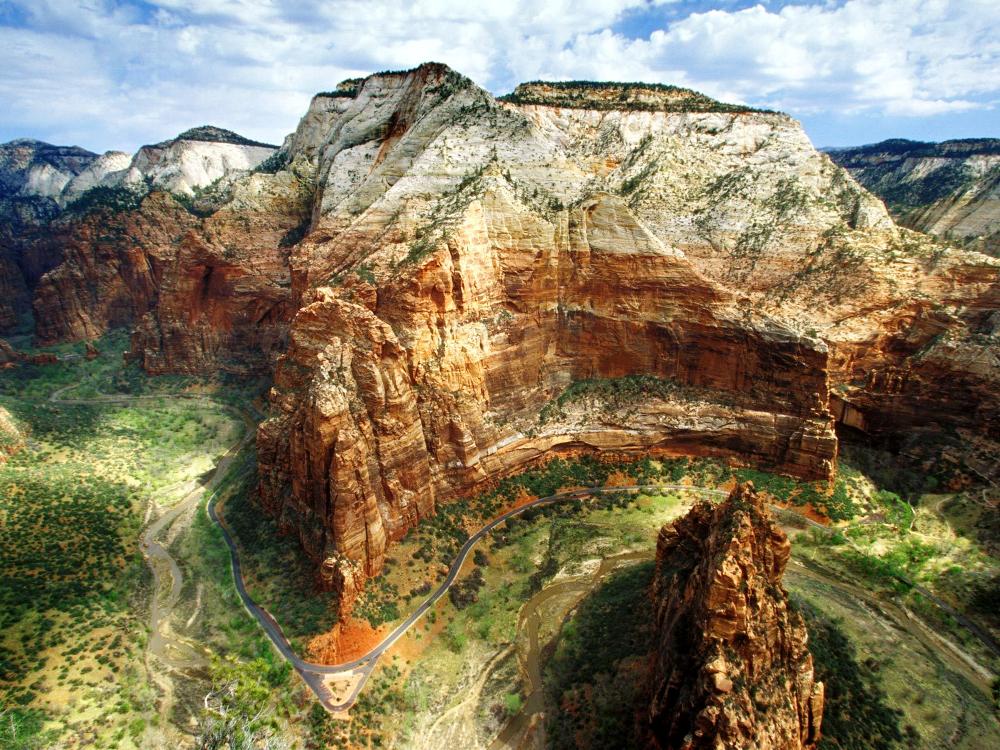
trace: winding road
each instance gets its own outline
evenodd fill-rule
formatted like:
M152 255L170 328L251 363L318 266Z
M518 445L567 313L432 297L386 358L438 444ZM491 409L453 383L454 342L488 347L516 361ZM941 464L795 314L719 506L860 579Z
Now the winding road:
M398 641L454 585L465 562L477 543L502 523L523 513L529 509L553 504L566 499L577 499L597 494L624 492L677 490L715 496L727 496L726 491L671 484L644 484L615 487L590 487L539 498L501 514L468 538L453 562L445 579L405 620L383 638L381 642L364 655L353 660L333 665L318 664L305 661L295 654L276 620L252 599L246 589L241 570L237 546L216 509L217 498L214 494L207 505L207 511L211 519L220 526L231 554L233 576L236 588L247 610L261 625L274 646L291 665L330 713L346 712L354 703L383 653ZM332 675L352 684L347 697L337 702L326 682Z
M157 539L182 514L200 501L206 491L213 490L206 505L206 513L220 529L229 549L234 585L246 609L258 622L276 649L293 667L328 712L341 714L351 708L384 653L403 637L452 586L476 544L502 523L531 509L551 505L567 499L579 499L597 494L676 491L686 491L714 497L726 497L727 491L676 484L642 484L614 487L587 487L539 498L512 509L495 518L466 540L453 562L444 581L404 620L367 653L353 660L333 665L308 662L296 655L275 618L253 600L246 588L236 544L217 508L218 493L215 489L239 452L254 436L254 428L262 415L251 407L239 408L208 396L189 394L168 394L173 398L185 398L213 403L239 414L246 427L240 440L229 449L216 466L209 482L187 494L180 502L146 528L142 537L142 549L154 576L154 593L151 608L151 634L149 650L173 668L192 666L204 661L192 646L163 632L170 613L179 597L182 583L180 569L167 550ZM901 576L898 580L912 587L938 607L948 613L996 654L1000 654L1000 648L987 633L914 581ZM76 384L55 390L49 397L50 402L71 405L129 403L138 401L163 399L164 395L102 395L96 398L62 398ZM164 601L159 600L160 566L165 566L170 574L170 589ZM832 533L831 529L787 508L779 508L780 512L792 514L810 526ZM347 695L338 700L328 685L330 681L347 685ZM177 650L188 652L185 658L174 658L168 655L168 643Z
M343 713L353 705L382 655L407 633L440 598L445 595L456 581L465 562L477 543L502 523L531 509L554 504L567 499L579 499L597 494L676 491L686 491L714 497L727 497L727 491L676 484L657 484L653 483L611 487L587 487L539 498L501 514L468 538L454 560L444 581L421 604L414 612L383 638L381 642L361 657L338 664L319 664L306 661L295 654L274 617L258 605L247 592L241 570L237 546L216 509L217 497L213 494L206 507L209 517L219 525L230 551L235 586L247 610L260 624L275 647L292 666L317 697L321 704L331 713ZM332 678L350 685L348 695L338 701L326 683ZM771 506L776 510L793 515L811 526L831 533L835 531L793 510ZM959 615L959 621L991 649L996 645L980 629ZM957 615L948 605L910 580L903 580L944 610Z

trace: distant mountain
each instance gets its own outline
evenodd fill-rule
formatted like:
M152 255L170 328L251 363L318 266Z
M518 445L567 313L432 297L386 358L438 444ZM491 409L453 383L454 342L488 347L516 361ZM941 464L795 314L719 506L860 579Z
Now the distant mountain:
M943 238L949 239L996 256L1000 255L1000 139L983 138L955 140L933 143L894 139L860 147L827 150L832 159L845 168L864 186L883 199L895 219L905 226Z
M60 146L26 138L0 144L0 330L7 334L27 325L28 313L35 288L42 276L62 261L64 248L57 232L48 232L49 225L66 213L81 214L100 206L118 209L134 207L149 193L158 189L190 200L210 185L223 182L224 178L254 169L277 150L275 146L254 141L233 132L213 126L199 126L159 144L144 146L134 155L112 150L101 155L76 146Z
M188 129L174 138L155 145L159 147L167 147L179 141L197 141L213 143L226 143L244 146L260 147L270 149L278 149L276 145L255 141L244 137L239 134L229 130L208 125Z
M57 146L33 139L23 138L0 145L0 198L15 195L47 195L59 190L94 161L99 155L77 146Z

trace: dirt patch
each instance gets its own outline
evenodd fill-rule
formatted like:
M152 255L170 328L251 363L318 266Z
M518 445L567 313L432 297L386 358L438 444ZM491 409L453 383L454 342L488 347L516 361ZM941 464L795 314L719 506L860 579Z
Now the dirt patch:
M365 619L351 619L342 623L338 623L329 631L313 638L308 644L308 657L311 662L323 664L337 664L357 658L367 653L381 642L388 631L388 626L384 625L374 629Z
M625 473L619 470L620 471L615 471L610 474L605 484L606 487L617 487L630 486L636 484L636 478Z
M787 509L796 513L812 521L820 524L824 526L831 526L830 519L825 515L813 507L811 504L807 503L800 505L796 505L792 503L779 503L776 507Z
M408 664L413 663L422 656L425 650L436 643L438 638L452 620L445 614L450 607L447 598L440 600L432 611L437 613L432 621L426 617L409 630L405 637L399 639L387 653L392 654L393 658L398 657Z

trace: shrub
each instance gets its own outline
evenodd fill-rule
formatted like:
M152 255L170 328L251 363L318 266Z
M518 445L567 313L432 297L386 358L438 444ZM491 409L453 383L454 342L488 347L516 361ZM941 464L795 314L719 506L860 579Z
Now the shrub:
M518 693L507 693L504 697L504 708L507 714L512 716L520 712L523 706L523 701L522 696Z
M99 210L109 210L115 212L131 211L139 207L145 195L145 192L138 192L126 187L95 186L86 191L67 206L67 211L79 214L84 214Z

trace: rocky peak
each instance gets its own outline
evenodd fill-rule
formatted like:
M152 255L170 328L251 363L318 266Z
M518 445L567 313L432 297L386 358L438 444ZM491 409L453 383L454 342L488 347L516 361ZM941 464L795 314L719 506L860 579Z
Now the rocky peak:
M807 647L807 634L802 617L790 608L781 580L791 551L789 542L750 483L735 487L727 500L716 506L707 501L695 506L688 515L663 527L659 535L653 591L656 632L652 680L653 694L648 717L651 747L668 749L734 748L789 750L814 747L819 739L824 693L822 683L814 682L813 661Z
M57 198L66 184L90 165L99 155L76 146L59 146L32 139L24 138L0 144L0 197L34 197Z
M253 141L231 131L212 126L200 126L183 132L175 138L140 148L125 171L108 177L103 184L113 187L126 187L138 192L144 192L151 188L191 197L199 190L221 179L254 169L277 150L276 146Z

